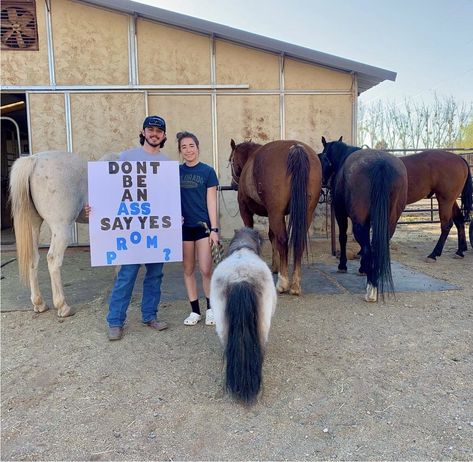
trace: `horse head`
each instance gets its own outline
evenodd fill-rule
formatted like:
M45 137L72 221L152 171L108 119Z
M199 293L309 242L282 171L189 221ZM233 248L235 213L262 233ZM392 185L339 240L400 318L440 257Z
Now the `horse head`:
M229 164L231 168L231 173L232 177L231 186L236 190L238 189L239 179L244 166L252 153L261 145L254 143L250 141L237 144L232 138L230 145L232 150L229 159Z
M322 153L318 154L317 155L320 161L322 169L322 185L320 185L324 188L328 187L330 183L330 179L332 175L333 171L332 165L323 151Z
M242 228L234 231L234 236L232 240L229 245L228 251L228 255L229 255L243 248L246 248L251 250L258 255L261 255L261 251L263 243L263 240L260 234L256 229L247 227Z
M328 184L329 177L339 171L348 156L352 153L360 149L359 147L351 146L343 142L341 137L336 141L327 142L325 138L322 135L322 143L324 148L322 154L319 155L322 165L324 181Z

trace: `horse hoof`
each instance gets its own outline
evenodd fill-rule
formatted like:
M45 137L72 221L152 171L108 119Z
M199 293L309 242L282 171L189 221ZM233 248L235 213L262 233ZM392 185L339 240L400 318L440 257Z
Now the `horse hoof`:
M58 311L57 313L58 317L67 317L72 316L76 313L75 312L71 307L66 304L64 304Z
M300 287L299 289L293 288L291 288L289 293L292 295L297 296L299 296L301 292Z
M289 282L287 278L286 277L282 277L279 273L278 280L276 285L276 289L278 293L284 293L289 291Z
M369 283L368 283L366 288L365 301L368 302L377 302L378 294L378 289Z
M435 263L437 261L436 258L437 257L433 257L429 256L427 258L426 256L425 262L428 263Z
M33 308L34 312L38 313L42 313L49 310L49 307L44 303L40 305L34 305Z
M339 269L341 268L337 269L338 274L339 273L343 273L341 274L346 273L347 273L347 269Z

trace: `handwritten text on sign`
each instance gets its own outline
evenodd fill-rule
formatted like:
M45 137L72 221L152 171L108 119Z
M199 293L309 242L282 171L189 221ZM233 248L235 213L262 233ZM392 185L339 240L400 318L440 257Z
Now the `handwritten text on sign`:
M145 161L141 162L122 161L118 162L88 162L89 202L92 209L89 224L92 266L97 266L178 261L182 261L182 244L179 169L178 161Z

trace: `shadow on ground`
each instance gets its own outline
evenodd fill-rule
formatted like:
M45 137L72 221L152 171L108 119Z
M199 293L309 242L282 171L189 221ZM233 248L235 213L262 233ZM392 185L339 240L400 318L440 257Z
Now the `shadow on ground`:
M67 300L70 305L78 305L100 297L108 297L116 270L111 267L90 267L89 248L70 248L66 251L62 273L63 282ZM342 274L337 272L335 259L333 265L325 263L314 263L303 265L302 293L336 294L345 293L361 294L365 292L366 278L358 275L359 261L348 261L348 273ZM2 252L2 278L1 311L31 310L30 291L19 282L17 262L13 251ZM392 271L396 292L414 292L452 290L458 287L419 272L397 262L392 262ZM181 263L167 263L165 267L165 274L162 287L162 301L187 300L182 274ZM46 259L46 249L42 249L39 274L40 286L47 303L50 304L52 297ZM141 295L143 271L141 271L135 288L134 300Z

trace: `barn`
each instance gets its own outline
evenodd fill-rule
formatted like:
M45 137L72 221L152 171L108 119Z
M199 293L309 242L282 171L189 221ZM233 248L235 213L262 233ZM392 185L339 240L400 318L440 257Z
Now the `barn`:
M348 142L355 142L357 99L360 94L385 80L396 80L394 72L203 20L126 0L3 0L1 10L2 226L9 226L8 211L5 202L9 167L16 157L44 150L64 150L89 159L97 159L107 152L115 152L137 145L140 126L146 114L159 114L167 120L168 141L163 151L178 161L175 133L185 128L197 134L201 142L201 160L215 166L221 185L231 184L228 164L230 138L240 141L249 139L263 143L278 139L301 139L319 151L321 134L330 139L342 135ZM221 190L219 198L221 234L226 237L242 223L237 215L236 192ZM80 224L74 233L73 242L82 243L88 242L87 229Z

